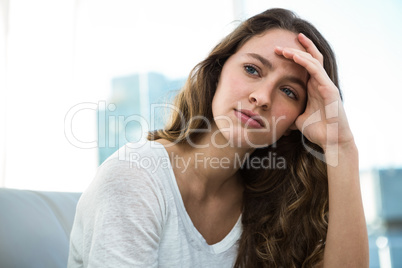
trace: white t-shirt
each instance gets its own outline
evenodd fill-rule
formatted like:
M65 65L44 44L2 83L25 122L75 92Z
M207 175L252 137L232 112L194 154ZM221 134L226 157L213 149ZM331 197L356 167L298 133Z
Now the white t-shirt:
M104 162L99 168L94 180L83 194L79 200L70 239L70 250L68 264L68 268L83 267L111 267L115 268L130 267L219 267L233 267L237 255L238 243L242 230L241 217L228 235L221 241L213 245L208 245L205 240L195 227L185 209L166 149L160 143L147 141L143 143L130 143L124 146Z

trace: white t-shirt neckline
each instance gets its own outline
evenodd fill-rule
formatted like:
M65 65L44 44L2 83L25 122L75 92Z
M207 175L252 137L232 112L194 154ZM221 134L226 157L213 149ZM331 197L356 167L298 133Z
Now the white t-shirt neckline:
M241 215L232 229L222 240L214 244L210 245L206 242L205 238L202 235L196 228L193 223L185 208L184 204L177 182L176 178L174 174L173 168L170 161L168 161L169 179L168 177L169 183L174 194L175 201L178 211L183 222L188 231L198 238L198 241L201 246L212 253L217 254L221 253L229 249L235 243L240 239L241 234L242 230L241 223ZM156 141L150 141L157 146L160 146L162 150L154 150L162 153L164 158L165 157L170 160L169 155L165 147L160 143Z

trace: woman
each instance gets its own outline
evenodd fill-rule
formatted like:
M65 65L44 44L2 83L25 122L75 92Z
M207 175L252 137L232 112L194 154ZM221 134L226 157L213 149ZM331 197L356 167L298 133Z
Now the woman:
M193 70L186 84L175 100L175 109L170 122L164 129L150 133L146 144L128 144L101 165L95 179L80 200L71 236L69 267L344 267L368 267L368 241L359 185L358 153L342 106L334 55L325 38L310 24L284 9L271 9L248 19L218 44L204 61Z

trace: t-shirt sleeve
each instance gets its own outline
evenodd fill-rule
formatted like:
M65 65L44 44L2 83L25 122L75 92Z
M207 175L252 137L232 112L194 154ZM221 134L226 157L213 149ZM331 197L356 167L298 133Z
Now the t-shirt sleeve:
M131 167L127 161L113 159L101 165L94 180L89 187L83 194L77 206L77 210L71 236L69 260L68 267L158 267L158 249L165 219L166 205L161 186L149 171L136 167Z

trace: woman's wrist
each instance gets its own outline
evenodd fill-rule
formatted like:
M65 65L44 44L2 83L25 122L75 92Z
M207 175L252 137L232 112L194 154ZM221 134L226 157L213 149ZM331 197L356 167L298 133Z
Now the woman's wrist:
M353 163L351 162L357 162L357 166L358 164L358 149L354 140L354 139L349 140L349 141L331 145L327 146L324 150L325 159L327 164L333 167L337 167L339 163L343 160L348 159L347 161ZM357 160L353 161L353 159Z

